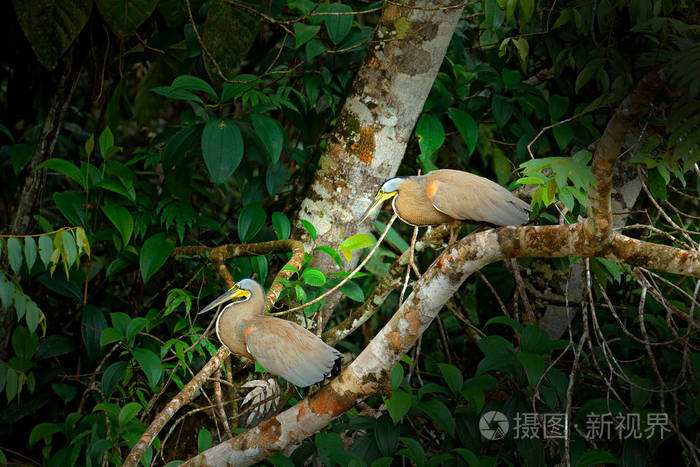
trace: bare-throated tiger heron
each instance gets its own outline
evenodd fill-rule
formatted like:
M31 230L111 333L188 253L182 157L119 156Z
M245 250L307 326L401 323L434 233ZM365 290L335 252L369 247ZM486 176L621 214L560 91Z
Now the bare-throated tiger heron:
M391 178L383 183L373 201L364 214L361 223L375 209L385 201L391 198L394 211L403 222L417 227L445 224L459 221L484 222L498 226L523 225L529 218L530 206L500 185L488 179L466 172L448 169L439 169L424 175Z
M339 367L341 356L340 352L325 343L318 337L306 329L290 321L265 315L265 293L263 288L257 281L250 279L243 279L204 308L200 313L208 311L228 302L232 302L223 308L216 319L216 332L219 340L229 348L232 353L257 361L272 374L280 376L296 386L305 387L321 381L331 374L332 370ZM234 301L237 297L243 300Z

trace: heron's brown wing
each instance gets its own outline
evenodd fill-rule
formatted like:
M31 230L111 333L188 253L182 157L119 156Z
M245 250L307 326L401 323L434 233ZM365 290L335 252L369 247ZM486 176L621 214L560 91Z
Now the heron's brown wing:
M425 176L426 193L436 209L456 219L486 222L499 226L524 224L529 218L530 206L500 185L488 179L469 173L460 171L443 169L431 172Z
M312 333L297 324L281 319L268 316L258 316L254 319L246 340L246 345L249 353L267 370L274 374L282 377L296 386L305 387L323 380L330 373L341 354L335 349L329 346Z

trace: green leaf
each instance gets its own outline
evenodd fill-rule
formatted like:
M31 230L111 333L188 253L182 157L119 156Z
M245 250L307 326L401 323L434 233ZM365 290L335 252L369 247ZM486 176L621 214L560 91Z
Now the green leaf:
M103 158L107 159L110 154L110 150L114 145L114 138L110 128L106 127L100 135L98 143L99 143L100 152Z
M398 426L387 417L380 417L376 422L374 428L375 441L382 455L389 456L395 452L398 446L400 431ZM388 465L392 464L390 461Z
M521 351L516 354L516 356L524 368L530 387L535 387L544 372L546 366L542 355L535 354L530 352Z
M303 219L299 219L302 225L308 233L314 242L317 238L316 228L308 221Z
M268 167L265 180L267 191L272 196L276 195L283 187L289 178L289 170L287 166L279 162L278 162Z
M33 446L38 440L45 438L50 438L54 434L63 431L63 426L53 423L40 423L33 428L30 434L29 441L29 447Z
M50 335L40 341L35 357L37 360L49 358L67 354L77 349L77 344L71 339L65 336L59 335Z
M244 144L240 130L235 122L227 119L212 119L207 122L202 133L202 152L205 163L214 183L219 184L227 180L233 173L239 165L242 159L244 152Z
M141 317L137 317L132 319L131 319L126 329L125 336L129 342L133 342L136 335L144 329L148 323L148 319Z
M339 246L341 252L348 262L352 259L352 251L369 247L373 246L374 242L371 236L367 234L356 234L344 240Z
M134 402L128 402L120 411L118 417L119 426L123 428L130 421L135 417L142 408L141 404Z
M4 274L0 274L0 303L7 311L12 305L14 298L15 287L13 283L6 280Z
M285 214L278 211L274 211L271 217L273 228L275 232L278 239L283 240L288 239L291 233L291 224L289 220Z
M32 300L28 300L25 313L25 320L28 327L31 332L35 332L40 322L42 317L42 313L35 302Z
M412 401L411 395L403 391L394 391L392 395L389 399L384 399L387 409L392 420L396 424L407 414L410 409Z
M305 52L307 57L307 61L311 61L317 56L327 51L328 47L321 41L316 39L314 39L305 44Z
M107 204L102 206L102 210L107 217L117 229L121 235L124 246L128 245L133 231L133 225L134 223L133 218L128 210L122 206L110 205Z
M243 208L238 219L238 234L242 243L247 243L256 235L265 224L266 220L266 213L264 209L257 204L253 203Z
M551 340L548 334L538 326L534 325L530 325L522 329L521 327L521 340L522 350L540 355L550 349L550 344Z
M91 16L93 2L89 0L55 1L14 0L14 6L17 19L27 39L39 61L43 66L50 70L54 69L63 55L74 42Z
M334 460L338 454L344 451L342 439L341 439L339 434L335 433L317 433L314 438L315 445L316 445L321 462L321 465L326 465L330 466L334 464Z
M112 343L121 341L125 337L120 333L116 329L111 327L107 327L101 332L100 337L100 346L104 347L104 346Z
M54 193L53 198L54 202L61 212L71 225L78 226L85 226L86 220L86 209L83 205L85 201L85 195L76 191L67 191L65 192L58 192Z
M11 341L12 347L19 358L27 360L30 360L37 350L39 341L39 336L32 332L31 333L26 326L18 325L12 334ZM19 301L16 296L15 300L16 304ZM30 367L34 364L30 362Z
M91 362L101 358L101 352L100 335L107 325L107 322L101 310L93 305L87 305L82 309L81 331L82 337L85 344L86 353Z
M10 158L15 174L18 175L27 164L32 157L35 151L34 146L26 144L16 144L11 147L10 152Z
M558 146L562 152L568 145L573 137L573 129L571 125L567 123L552 127L552 131Z
M325 16L326 29L329 37L333 43L338 44L348 35L352 26L354 15L350 14L346 14L344 15L329 15ZM333 13L348 13L352 12L352 8L348 5L338 3L334 3L328 6L327 11Z
M326 277L324 273L320 270L312 267L307 267L302 273L301 278L307 285L314 286L323 286L326 282Z
M567 112L569 105L569 100L566 96L552 95L549 100L549 109L550 117L552 122L558 122L561 118Z
M586 467L592 465L598 464L609 463L618 464L617 458L608 452L600 449L596 449L585 453L580 457L576 463L576 467Z
M495 120L499 127L503 128L507 124L511 117L514 109L513 104L509 100L504 97L500 95L495 95L492 99L492 112Z
M159 0L96 0L96 4L101 14L105 21L116 34L121 37L125 37L134 33L138 28L153 12Z
M162 374L162 365L160 359L150 350L143 348L132 349L132 354L141 367L142 370L146 376L151 389L156 389Z
M452 365L441 363L443 364L439 364L439 368L442 375L449 388L453 394L457 394L461 391L463 382L463 376L459 369Z
M401 436L400 441L403 442L406 448L399 450L396 454L405 456L414 463L416 467L423 467L426 461L424 448L418 441L412 438L402 437Z
M44 168L56 171L67 176L84 188L86 187L85 176L76 165L67 160L58 158L51 158L39 165L40 168Z
M250 259L252 268L257 277L257 280L261 283L265 283L268 273L268 259L264 256L255 256Z
M294 462L289 458L281 454L277 454L270 456L265 459L266 461L271 463L275 467L295 467Z
M441 147L444 141L445 137L444 129L438 117L432 114L423 114L417 123L415 133L419 140L419 145L422 155L429 156L434 152Z
M121 380L127 368L128 362L124 361L118 361L108 366L105 370L102 377L101 384L103 396L109 401L110 396Z
M456 108L449 108L449 114L457 129L464 140L468 150L468 155L471 155L476 147L478 140L478 125L471 115L463 111Z
M516 70L511 70L504 68L502 71L502 76L504 85L508 88L515 86L520 83L521 79L521 73Z
M307 25L303 23L298 22L294 23L295 45L295 49L297 49L304 44L313 38L320 31L321 27L317 25Z
M170 87L173 90L182 90L199 91L204 92L214 99L216 101L218 101L218 95L211 85L204 80L198 77L190 75L180 75L174 79Z
M647 184L652 195L656 198L660 200L666 200L668 196L667 191L667 184L664 180L664 178L660 171L658 167L647 170Z
M211 435L210 431L205 428L201 428L198 434L198 452L200 453L212 447L213 443L212 435Z
M209 2L205 20L203 26L202 40L207 49L217 63L224 76L230 77L240 68L259 33L263 19L257 14L246 11L234 4L229 4L222 0L214 0ZM213 82L220 82L221 78L214 64L207 58L204 62L207 72ZM244 4L261 12L268 12L265 2L257 1L246 1ZM193 45L199 49L196 39L192 38ZM198 8L197 4L193 4L192 8Z
M18 238L14 237L10 237L7 241L7 245L8 257L10 265L15 273L17 274L20 272L23 262L22 246Z
M365 298L362 288L351 280L341 286L339 290L346 296L352 300L358 302L364 302Z
M65 230L61 232L62 240L62 246L64 253L64 262L67 268L72 267L76 260L78 255L77 249L77 245L71 231Z
M431 400L421 401L418 404L418 408L424 412L429 417L443 430L451 436L454 437L455 427L455 421L450 411L446 405L437 399L429 399Z
M535 5L534 0L519 0L519 4L521 12L521 17L523 24L527 24L530 20L533 14Z
M33 237L27 236L25 238L24 254L28 270L31 271L32 268L36 260L37 256L37 246L35 241Z
M172 252L175 246L174 240L166 233L158 233L148 238L143 245L139 257L139 262L142 279L145 283L162 267Z
M41 260L45 267L48 267L54 249L53 247L53 243L49 235L43 235L39 237L39 256Z
M323 245L318 247L314 248L314 251L321 251L325 253L331 257L338 266L338 267L342 268L342 260L339 255L337 251L330 247Z
M271 160L274 163L278 161L284 147L285 137L285 133L278 121L266 115L260 114L251 114L249 117L256 133L264 145Z
M167 169L177 164L182 158L187 151L193 148L197 141L201 139L201 135L202 129L200 125L192 125L181 129L167 140L161 154L164 168Z
M478 467L482 465L478 457L470 450L463 448L456 448L451 451L453 451L460 455L467 463L469 467Z
M589 65L584 68L579 74L576 79L575 84L575 93L578 94L579 90L589 82L592 77L596 74L599 68L599 64L594 65Z
M74 399L74 398L77 393L77 388L71 385L63 383L54 383L50 385L54 392L66 402L69 402Z

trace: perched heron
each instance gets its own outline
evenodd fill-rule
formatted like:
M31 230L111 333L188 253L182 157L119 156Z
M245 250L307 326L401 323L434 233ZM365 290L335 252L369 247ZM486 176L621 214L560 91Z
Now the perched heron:
M290 321L265 315L265 293L263 288L257 281L250 279L243 279L204 308L200 313L206 312L240 297L244 299L227 304L219 314L216 321L216 332L219 340L229 348L232 353L257 361L268 371L283 378L298 387L305 387L321 381L330 374L334 368L339 368L341 353L325 343L318 337L306 329Z
M415 227L437 225L461 221L484 222L498 226L521 225L527 222L531 208L528 204L518 198L502 186L488 179L466 172L448 169L439 169L424 175L391 178L383 183L373 201L364 214L360 222L364 221L371 212L385 201L392 198L393 210L402 221Z

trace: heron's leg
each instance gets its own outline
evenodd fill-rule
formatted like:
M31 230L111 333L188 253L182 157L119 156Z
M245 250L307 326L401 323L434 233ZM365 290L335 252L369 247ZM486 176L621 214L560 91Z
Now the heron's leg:
M421 274L414 261L415 253L415 244L417 239L418 227L414 227L411 243L409 251L409 261L406 272L404 284L400 295L399 302L399 307L403 302L404 295L408 285L410 274L411 269L413 269L417 277L417 278L421 278Z

